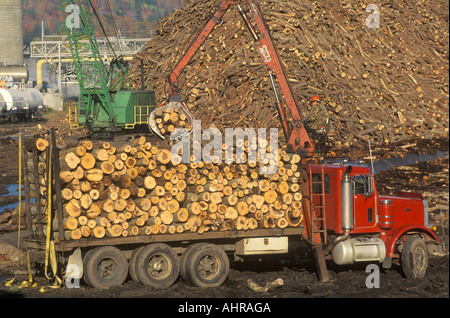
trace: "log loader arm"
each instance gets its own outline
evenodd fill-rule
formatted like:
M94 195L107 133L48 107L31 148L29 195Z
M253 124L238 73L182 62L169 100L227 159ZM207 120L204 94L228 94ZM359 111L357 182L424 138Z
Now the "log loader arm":
M182 100L179 90L178 78L188 64L215 27L217 25L223 23L222 18L232 5L237 6L240 14L248 28L254 40L258 43L258 47L264 63L268 68L271 81L275 93L277 110L281 122L283 131L285 136L288 141L288 151L300 153L303 156L309 156L313 155L315 148L315 144L311 139L303 123L298 110L298 105L289 82L285 68L281 61L271 36L269 28L263 16L257 0L246 0L250 11L250 15L254 18L255 27L240 4L241 0L223 0L217 10L206 23L180 60L169 76L169 80L172 90L168 100L164 101L160 106L166 105L170 101L180 103L182 108L190 115L189 110ZM273 78L272 73L274 73L284 96L285 102L293 118L293 122L289 126L286 116L284 105L279 99Z

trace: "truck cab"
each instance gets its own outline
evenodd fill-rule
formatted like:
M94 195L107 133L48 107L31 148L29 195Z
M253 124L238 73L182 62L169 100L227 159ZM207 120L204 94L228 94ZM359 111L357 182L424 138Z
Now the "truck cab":
M438 246L438 239L428 223L428 210L426 202L420 194L403 192L399 193L395 196L380 195L377 190L373 173L370 168L360 165L340 164L310 164L304 166L303 182L305 225L305 238L314 245L318 244L324 246L324 254L330 254L334 262L339 265L350 264L357 262L377 262L382 263L384 268L389 268L393 261L401 263L406 276L418 278L424 276L428 262L428 252L434 252Z

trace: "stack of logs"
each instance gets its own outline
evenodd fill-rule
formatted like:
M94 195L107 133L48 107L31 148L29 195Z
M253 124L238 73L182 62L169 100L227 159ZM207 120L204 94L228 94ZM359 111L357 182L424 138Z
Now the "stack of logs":
M183 128L187 131L191 131L192 127L188 120L187 116L181 109L170 106L172 105L167 105L170 107L165 107L157 108L154 112L156 125L162 135L170 138L170 134L172 133L175 128Z
M246 151L240 153L241 163L224 164L213 159L214 163L195 162L193 155L190 163L181 163L181 156L171 155L171 151L161 146L152 145L145 137L139 137L126 144L118 145L108 142L82 140L75 146L60 151L60 164L61 194L63 209L64 239L116 237L194 232L201 234L207 231L245 230L260 228L280 228L301 226L303 219L300 188L300 157L296 155L289 155L280 150L277 155L268 158L276 161L276 172L268 175L261 164L246 159L251 150L247 142L235 146ZM39 155L45 161L48 144L46 140L40 138L36 144ZM42 196L46 198L47 172L45 164L42 164ZM59 238L57 218L52 224L55 237ZM47 203L43 200L41 210L46 210ZM31 188L34 189L33 178L29 178ZM45 232L47 228L45 224L41 229Z
M448 1L421 1L421 5L396 0L379 4L380 16L364 2L342 1L259 0L260 4L303 112L307 113L305 105L312 95L318 94L325 103L331 118L331 126L337 146L366 146L369 139L374 144L384 144L412 138L428 138L448 134ZM257 48L236 9L232 7L223 18L224 23L216 28L180 77L181 88L187 97L186 101L194 116L207 125L213 124L220 129L227 127L280 127L267 70L263 64ZM145 84L156 91L158 96L164 96L167 76L184 53L199 29L221 1L185 0L183 10L178 10L160 21L156 33L143 51L137 54L129 74L134 88L140 87L140 60L144 61ZM365 22L371 18L379 19L379 27L369 28Z

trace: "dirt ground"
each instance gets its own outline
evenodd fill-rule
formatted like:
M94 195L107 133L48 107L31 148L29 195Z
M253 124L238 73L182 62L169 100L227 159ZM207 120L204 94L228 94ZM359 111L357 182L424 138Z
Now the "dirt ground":
M403 277L399 268L393 268L389 270L380 270L379 288L366 288L366 280L370 279L370 271L366 272L367 263L354 266L338 267L329 262L328 266L330 281L326 282L319 282L315 273L314 267L311 262L295 262L288 264L277 262L264 261L257 265L243 267L233 263L228 279L222 286L208 289L195 287L185 282L180 278L175 284L166 289L160 290L144 286L129 279L124 285L104 291L95 289L87 286L82 283L80 288L71 288L63 287L44 293L38 292L39 287L49 284L47 280L41 277L35 279L39 286L31 288L25 288L7 295L13 297L68 298L175 298L179 301L191 298L332 298L449 298L449 284L449 260L448 255L444 257L432 257L425 278L418 280L409 280ZM265 293L255 293L247 287L247 280L250 279L261 286L280 277L284 282L283 286Z
M417 280L406 279L399 268L394 265L392 269L385 270L380 267L379 288L368 288L365 282L370 281L370 271L366 272L366 264L338 267L331 261L327 262L330 278L329 282L319 282L312 262L303 259L283 260L271 260L265 259L255 264L244 265L237 263L231 263L230 275L223 285L217 288L205 289L192 286L179 278L175 284L163 291L141 285L129 279L120 287L102 291L81 284L80 288L68 288L64 286L45 293L39 292L39 288L49 284L48 280L41 276L33 277L38 286L25 288L5 287L4 282L12 276L17 265L2 261L0 249L0 297L51 298L145 298L174 299L174 307L170 310L175 312L179 306L194 298L245 299L318 298L449 298L449 256L431 257L425 278ZM443 241L448 252L448 156L423 163L417 163L410 168L394 168L377 175L376 180L379 191L384 194L390 194L401 189L409 191L426 192L432 201L430 219L438 224L438 235ZM0 131L0 186L18 182L18 170L15 166L18 161L17 141L7 138L19 132L16 126L1 126ZM414 140L375 149L374 154L376 159L405 156L409 153L434 153L439 150L448 152L448 137L429 141ZM44 130L54 124L64 122L65 113L52 113L42 122L25 127L25 135ZM268 292L258 293L249 289L246 284L249 279L262 286L278 278L283 279L283 286ZM9 231L0 233L0 243L17 244L17 233ZM357 149L348 149L336 155L346 155L352 159L363 156L365 150ZM26 275L18 275L17 281L27 280ZM442 203L447 203L446 208L442 210Z

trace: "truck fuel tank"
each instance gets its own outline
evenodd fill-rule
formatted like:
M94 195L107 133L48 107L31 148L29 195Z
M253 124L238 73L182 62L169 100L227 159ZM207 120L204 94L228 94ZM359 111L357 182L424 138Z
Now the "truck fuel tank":
M337 244L334 248L332 252L332 258L334 262L338 265L352 264L356 262L377 261L382 263L385 258L386 254L386 250L384 242L378 238L350 238Z

